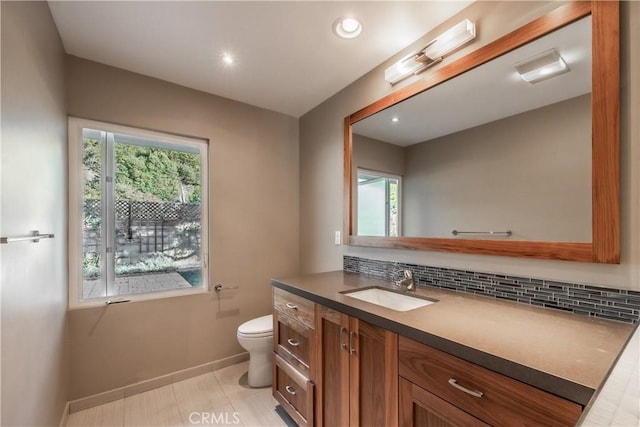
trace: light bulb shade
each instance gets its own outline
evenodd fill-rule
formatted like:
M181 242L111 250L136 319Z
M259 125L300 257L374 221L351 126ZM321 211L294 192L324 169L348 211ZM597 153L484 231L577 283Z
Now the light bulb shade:
M570 71L569 67L560 55L555 49L551 49L514 64L515 69L523 80L533 84Z
M475 29L475 24L469 20L465 19L448 30L432 41L424 48L419 51L409 54L385 70L385 80L393 85L413 74L417 74L434 65L440 61L442 57L475 38L476 34Z
M449 29L432 41L424 51L424 52L429 58L434 59L440 58L457 49L476 37L475 24L467 18Z
M393 84L394 84L422 68L425 67L424 57L420 58L421 53L414 52L404 57L393 65L385 70L385 80Z

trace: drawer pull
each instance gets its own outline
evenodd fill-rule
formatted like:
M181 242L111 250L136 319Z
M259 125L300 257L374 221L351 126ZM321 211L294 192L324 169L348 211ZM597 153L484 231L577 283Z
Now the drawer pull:
M349 348L350 346L349 353L352 354L352 355L356 353L356 348L354 347L354 343L356 336L356 332L352 331L350 331L349 336Z
M300 343L296 340L292 338L289 338L287 341L289 345L293 346L291 347L295 347L299 346Z
M448 383L457 389L475 397L480 398L483 396L483 392L471 390L464 387L457 383L457 379L452 378L448 380Z
M347 346L346 342L343 342L343 335L348 332L347 328L343 327L341 327L340 330L340 345L342 349L346 351L347 350Z
M289 385L286 385L285 388L286 391L290 394L295 396L297 393L297 392L294 388Z
M293 310L297 310L298 308L298 306L292 303L286 303L286 307Z

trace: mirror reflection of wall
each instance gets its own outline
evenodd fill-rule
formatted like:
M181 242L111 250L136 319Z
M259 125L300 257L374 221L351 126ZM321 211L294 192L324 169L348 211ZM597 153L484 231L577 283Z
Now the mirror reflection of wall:
M591 236L591 18L587 17L440 85L358 122L353 125L353 167L402 176L402 186L400 210L401 235L407 237L452 237L451 230L486 231L513 231L512 240L591 242ZM554 48L569 65L569 72L532 84L521 79L513 64ZM366 211L359 185L354 191L354 212ZM360 218L353 218L355 234L362 236L380 235L359 224Z

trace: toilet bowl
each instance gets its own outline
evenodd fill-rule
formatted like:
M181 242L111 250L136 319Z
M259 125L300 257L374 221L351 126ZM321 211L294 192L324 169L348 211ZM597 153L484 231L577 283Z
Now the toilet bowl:
M273 341L273 319L272 315L266 315L248 321L240 325L237 330L237 338L240 345L249 352L250 357L248 375L248 385L251 387L264 387L272 384L272 363Z

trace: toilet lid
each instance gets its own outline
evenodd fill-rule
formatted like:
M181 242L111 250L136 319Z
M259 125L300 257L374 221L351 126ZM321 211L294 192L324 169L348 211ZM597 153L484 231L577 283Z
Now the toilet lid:
M273 323L273 316L270 314L250 320L242 324L238 328L238 333L245 335L272 333Z

